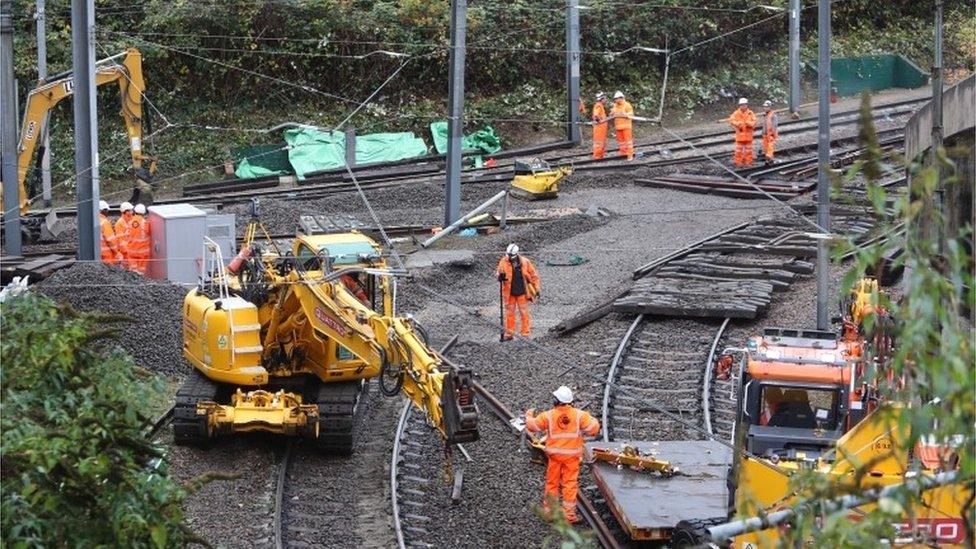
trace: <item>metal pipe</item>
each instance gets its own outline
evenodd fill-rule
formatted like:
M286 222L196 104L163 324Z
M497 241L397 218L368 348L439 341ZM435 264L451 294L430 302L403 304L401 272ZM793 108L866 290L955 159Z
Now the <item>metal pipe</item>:
M657 122L663 121L663 111L664 107L666 90L668 82L670 61L671 59L671 55L668 51L665 58L665 65L663 75L663 79L659 103L659 109L657 118Z
M900 484L889 485L881 489L869 489L861 495L849 495L816 503L824 514L868 504L893 495L902 490L908 490L914 493L919 493L930 489L955 483L960 480L956 470L931 476L921 476L910 479ZM709 533L713 541L720 543L742 534L771 528L792 520L797 513L796 509L814 503L808 501L783 510L774 512L764 517L751 517L722 524L708 528Z
M94 0L72 0L71 28L72 32L72 55L74 80L73 99L74 122L78 241L78 259L91 261L97 259L96 244L100 242L100 228L98 222L99 182L96 110L94 40L95 13Z
M0 178L3 182L4 211L3 216L5 244L6 252L12 256L18 256L22 254L21 239L20 199L18 176L17 153L18 146L17 139L18 130L17 125L18 114L14 76L12 0L0 0L0 141L2 141L2 159L0 171Z
M460 207L462 156L461 152L463 135L464 85L466 34L466 22L467 0L451 0L451 36L449 104L448 137L445 194L445 209L444 224L453 224L460 214Z
M46 30L46 23L45 0L36 0L36 10L37 62L38 78L40 82L45 82L47 77ZM52 196L50 162L49 113L45 118L42 128L41 172L43 205L50 208L52 202Z
M347 167L352 168L356 166L356 136L355 127L351 125L347 125L345 129L345 160Z
M830 159L830 121L831 65L830 43L831 39L831 0L819 0L818 11L818 148L817 223L821 231L829 234L829 201L830 185L829 181ZM816 299L817 307L817 329L826 330L829 326L827 300L829 289L829 253L826 240L818 240L816 266L817 295Z
M579 11L579 0L566 0L566 75L567 97L567 140L575 145L579 144L581 140L578 105L580 98L580 34Z
M789 13L789 108L791 115L798 116L799 107L801 99L800 80L800 20L801 0L790 0Z
M480 214L496 202L503 199L507 196L508 191L506 190L498 193L468 213L463 216L441 231L431 237L422 243L421 247L426 248L445 236L451 233L457 229L471 218ZM503 220L506 216L503 210Z

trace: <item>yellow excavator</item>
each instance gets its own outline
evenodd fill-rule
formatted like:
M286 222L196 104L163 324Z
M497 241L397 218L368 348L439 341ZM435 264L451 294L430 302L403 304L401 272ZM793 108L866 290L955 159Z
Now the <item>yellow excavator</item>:
M61 101L73 95L74 87L73 73L69 72L53 75L28 94L18 148L19 213L24 218L25 234L30 242L39 236L56 236L56 218L51 216L47 219L28 218L28 209L36 192L36 183L28 184L27 177L31 163L42 139L51 111ZM143 151L143 121L142 104L145 85L142 68L142 56L138 49L130 48L125 51L97 62L95 68L95 85L100 86L115 82L120 87L121 113L126 126L134 173L141 182L134 193L135 201L141 201L137 193L146 191L156 170L156 159ZM38 160L44 155L42 150L37 155ZM0 193L0 210L3 198Z
M210 241L205 247L208 266L199 286L185 297L183 319L184 355L195 368L177 395L173 423L176 443L206 446L218 435L255 431L310 438L321 452L340 454L352 453L357 410L371 378L378 378L380 391L390 397L402 391L426 416L448 444L478 440L478 416L469 369L449 369L428 343L424 330L409 316L397 316L395 304L398 271L389 268L377 243L359 231L297 236L285 252L269 236L261 246L255 240L264 227L257 221L256 203L241 251L225 268L217 246Z

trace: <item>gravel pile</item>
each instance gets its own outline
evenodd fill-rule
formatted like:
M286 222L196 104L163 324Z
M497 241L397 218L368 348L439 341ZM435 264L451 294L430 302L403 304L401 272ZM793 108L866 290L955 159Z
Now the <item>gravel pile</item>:
M130 271L96 262L84 262L60 271L35 286L44 294L58 301L66 302L80 311L96 311L132 317L132 321L120 324L116 342L133 357L138 365L162 374L182 376L190 369L182 354L182 305L187 289L164 281L151 280Z

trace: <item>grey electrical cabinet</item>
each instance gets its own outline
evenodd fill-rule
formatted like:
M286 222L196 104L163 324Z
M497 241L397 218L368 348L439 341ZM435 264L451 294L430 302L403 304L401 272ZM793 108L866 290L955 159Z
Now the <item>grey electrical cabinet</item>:
M204 238L207 233L207 213L191 204L151 205L148 210L152 244L148 274L150 278L180 283L196 283L200 275L200 270L203 259L203 250Z
M229 263L237 253L236 244L236 216L232 214L215 213L207 210L206 225L207 236L218 244L225 265Z

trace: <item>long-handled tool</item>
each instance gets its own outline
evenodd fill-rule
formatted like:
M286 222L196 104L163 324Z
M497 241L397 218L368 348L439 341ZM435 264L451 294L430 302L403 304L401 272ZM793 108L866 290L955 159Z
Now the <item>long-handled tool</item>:
M500 341L505 341L505 329L504 306L504 294L503 292L504 280L499 280L499 307L500 329Z

